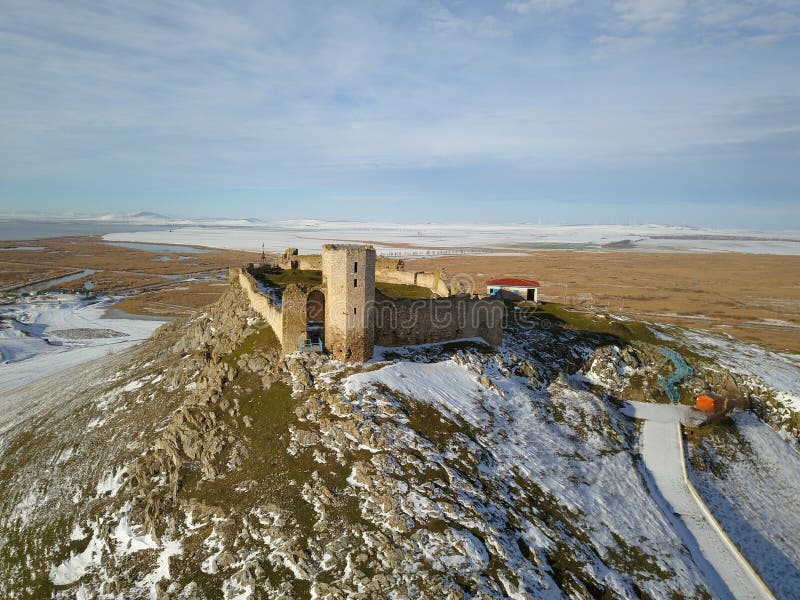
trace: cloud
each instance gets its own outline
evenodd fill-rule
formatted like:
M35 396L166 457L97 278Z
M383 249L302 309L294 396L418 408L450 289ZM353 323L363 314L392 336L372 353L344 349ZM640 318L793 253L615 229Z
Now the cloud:
M431 28L434 32L441 33L450 33L462 31L467 28L467 24L463 19L459 18L451 11L441 4L436 4L431 6L427 11L426 25Z
M714 32L720 37L736 43L757 44L776 43L788 38L800 36L800 3L777 0L770 2L758 3L742 1L707 0L696 7L696 22Z
M488 15L483 18L476 27L476 34L480 37L492 39L507 38L512 36L512 31L504 25L498 18L491 15Z
M607 35L603 34L594 38L593 43L595 45L594 58L600 60L606 60L646 47L654 42L655 38L651 36L639 36Z
M293 189L311 187L342 195L409 195L460 188L470 173L480 173L483 189L522 195L534 185L533 173L608 170L622 178L650 165L684 165L686 148L714 149L713 160L759 161L756 149L767 140L789 140L771 145L771 155L796 155L790 125L797 122L798 80L793 42L793 6L772 2L766 8L750 3L716 14L717 0L700 3L621 1L579 6L566 0L511 2L493 13L479 3L432 4L424 0L345 1L311 13L290 3L244 3L208 4L188 1L66 5L48 0L6 0L0 34L0 117L0 176L3 201L14 191L38 189L47 181L57 188L104 189L112 195L143 185L147 190L226 189ZM739 47L743 39L765 43L755 51ZM720 151L728 144L737 144L735 156ZM796 174L783 178L797 190ZM784 41L767 43L763 36L774 35Z
M525 14L534 11L551 11L565 8L573 4L576 0L513 0L506 3L505 7L509 10L521 14Z
M649 34L662 32L674 28L679 21L684 17L687 4L686 0L620 0L614 3L613 8L617 15L617 21L615 25L625 30L634 30Z

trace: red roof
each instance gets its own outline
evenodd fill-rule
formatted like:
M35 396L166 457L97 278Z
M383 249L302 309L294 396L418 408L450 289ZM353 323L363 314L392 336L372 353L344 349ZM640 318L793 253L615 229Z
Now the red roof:
M539 287L540 285L538 281L518 278L501 278L499 279L490 280L486 282L487 285L513 287Z

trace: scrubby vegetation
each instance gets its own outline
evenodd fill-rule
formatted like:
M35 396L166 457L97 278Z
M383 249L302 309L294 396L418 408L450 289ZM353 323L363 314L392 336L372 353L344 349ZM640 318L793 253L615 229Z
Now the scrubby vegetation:
M272 330L250 310L239 288L235 286L202 314L170 324L137 350L100 364L82 382L65 382L23 426L3 433L0 455L0 590L9 598L46 594L72 598L76 594L221 598L240 594L274 598L399 595L424 598L524 596L659 597L705 595L703 576L679 548L680 542L647 492L637 467L635 427L618 411L618 400L647 392L649 382L667 363L637 326L595 323L548 305L524 325L511 323L500 348L469 342L395 350L379 365L347 365L313 354L282 357ZM317 281L315 272L270 273L274 285Z

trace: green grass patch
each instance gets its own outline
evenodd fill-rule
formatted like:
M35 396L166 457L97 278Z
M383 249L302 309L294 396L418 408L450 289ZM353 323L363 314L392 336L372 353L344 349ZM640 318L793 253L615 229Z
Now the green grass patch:
M602 317L593 312L570 309L562 305L554 303L543 303L536 308L534 314L549 320L558 322L568 328L590 331L594 333L613 336L628 342L644 342L656 345L664 345L664 341L658 339L654 333L642 322L627 320L623 321L608 317Z
M432 292L429 288L414 285L380 282L376 282L376 295L378 300L382 296L391 299L426 299L432 297Z
M240 357L244 355L251 354L257 349L261 349L266 350L271 349L280 350L280 344L272 328L267 323L262 323L255 332L251 334L236 348L231 353L226 356L225 360L230 366L235 366Z
M694 360L702 360L703 357L682 344L677 339L660 339L646 323L629 319L623 320L617 319L610 315L584 310L570 308L558 303L544 302L534 307L530 306L522 306L526 320L536 319L569 329L590 332L600 336L608 336L608 342L632 344L638 342L658 346L668 347L680 353L687 362Z
M295 284L307 287L315 287L322 284L322 272L318 270L288 269L271 268L252 269L251 272L255 279L267 285L281 288L285 288L291 284Z

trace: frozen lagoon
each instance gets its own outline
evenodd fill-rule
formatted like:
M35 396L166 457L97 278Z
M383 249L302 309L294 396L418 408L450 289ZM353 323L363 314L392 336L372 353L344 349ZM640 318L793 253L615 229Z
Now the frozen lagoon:
M0 394L90 360L126 349L148 338L166 320L141 319L131 316L125 317L117 311L108 315L108 310L120 299L112 296L91 299L71 294L49 294L0 307Z

